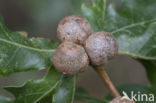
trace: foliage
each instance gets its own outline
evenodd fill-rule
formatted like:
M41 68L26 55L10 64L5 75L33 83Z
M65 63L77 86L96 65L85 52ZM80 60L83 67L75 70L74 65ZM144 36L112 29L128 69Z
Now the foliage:
M119 54L129 55L140 62L145 66L149 80L150 80L151 84L150 86L144 86L128 85L120 87L119 92L124 90L128 93L129 90L142 90L146 93L152 93L156 94L156 88L155 90L156 80L156 28L156 7L156 0L122 0L120 5L118 5L113 2L109 3L106 7L106 0L92 0L92 4L88 4L88 2L82 1L78 4L74 10L82 15L87 18L92 25L94 31L104 31L111 32L117 40L119 47ZM71 77L67 77L57 72L50 61L50 58L55 50L58 44L52 41L39 38L35 38L29 39L17 32L13 32L7 29L0 15L0 75L6 76L18 72L23 72L33 70L39 70L48 68L48 73L42 79L36 80L30 80L25 83L21 86L3 87L8 91L13 94L15 98L11 99L0 95L0 102L5 103L37 103L35 102L44 103L72 103L74 98L75 90L75 76ZM83 89L78 89L76 92L76 99L88 101L88 103L103 103L108 101L104 99L99 99L89 96ZM72 0L72 4L76 4L77 0ZM80 9L81 6L81 12L79 11Z
M156 11L156 1L154 0L123 0L118 5L113 2L109 3L106 8L106 0L92 0L92 4L83 3L81 7L82 13L82 15L88 19L92 25L94 31L102 31L111 32L117 40L119 48L119 53L122 54L130 56L142 63L145 67L147 72L148 77L152 85L155 85L156 81L155 72L156 74L156 37L156 14L152 14ZM133 90L135 86L127 85L128 88L132 88L132 90ZM152 92L155 92L155 89L151 89ZM149 87L147 88L153 88L153 86ZM123 87L122 90L124 89Z

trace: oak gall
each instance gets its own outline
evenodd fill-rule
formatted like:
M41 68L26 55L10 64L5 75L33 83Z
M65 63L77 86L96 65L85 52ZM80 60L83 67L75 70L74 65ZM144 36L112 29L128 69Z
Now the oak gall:
M86 70L88 66L89 62L88 57L83 47L79 45L72 42L65 42L61 44L56 50L54 54L51 59L54 65L58 71L64 74L71 75L73 75L79 72L79 71L81 72Z
M82 45L86 42L85 41L92 32L91 26L90 26L89 22L85 19L79 16L78 16L72 15L74 16L69 16L62 19L59 24L57 30L57 34L58 38L61 42L68 41L69 41Z
M113 36L112 35L112 34L105 32L97 32L93 33L91 36L90 35L86 41L85 48L88 55L91 61L92 65L99 66L104 64L109 60L113 58L113 57L117 55L118 51L118 47L116 42Z

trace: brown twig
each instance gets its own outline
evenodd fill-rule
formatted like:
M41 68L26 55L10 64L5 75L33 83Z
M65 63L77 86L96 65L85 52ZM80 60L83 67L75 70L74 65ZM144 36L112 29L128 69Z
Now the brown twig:
M98 73L102 80L104 80L104 81L108 87L114 97L116 97L120 96L120 95L113 84L108 75L105 71L103 64L102 66L95 66L97 67L94 66L95 71Z

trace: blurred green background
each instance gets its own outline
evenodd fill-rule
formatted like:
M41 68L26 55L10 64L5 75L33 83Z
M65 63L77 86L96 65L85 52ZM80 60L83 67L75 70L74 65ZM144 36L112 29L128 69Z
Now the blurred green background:
M28 34L29 38L34 37L43 37L51 39L55 41L57 41L56 31L57 27L57 25L62 18L69 15L72 15L74 10L75 13L79 13L80 11L81 10L77 9L72 10L73 6L78 8L82 0L77 0L76 2L72 2L72 0L0 0L0 14L3 16L6 26L13 31L26 31ZM149 84L146 75L145 70L141 64L127 56L120 55L115 58L115 59L111 61L105 66L107 71L115 85L118 86L124 84ZM92 96L99 97L103 98L108 92L108 91L102 80L97 76L96 72L93 71L92 68L88 68L86 72L79 74L78 80L77 81L77 85L79 85L85 88ZM4 77L0 76L0 94L7 95L5 96L14 97L3 89L1 88L4 86L16 85L20 85L22 84L28 79L35 79L43 77L46 72L46 70L41 70L43 71L34 71L22 73L18 73L11 75L8 77Z

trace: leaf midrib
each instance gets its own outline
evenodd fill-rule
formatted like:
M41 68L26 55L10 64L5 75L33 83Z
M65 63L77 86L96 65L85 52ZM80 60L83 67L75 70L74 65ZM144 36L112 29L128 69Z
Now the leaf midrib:
M43 49L35 48L21 44L11 41L1 38L0 37L0 41L4 42L8 44L16 46L20 48L23 48L35 51L42 52L54 52L56 50L54 49Z
M142 25L152 22L156 21L156 18L153 19L144 21L143 21L135 23L125 26L122 27L118 29L111 32L113 34L124 30L130 28L140 25Z
M76 87L75 89L76 85L76 76L74 76L74 80L73 84L74 88L73 86L72 98L71 103L75 102L74 101L75 91Z
M153 19L144 21L142 21L137 23L129 24L131 25L124 26L118 29L111 32L113 34L124 30L130 28L140 25L143 25L151 22L155 23L156 22L156 18ZM138 58L149 60L156 60L156 58L154 57L148 57L137 55L133 53L131 53L119 51L120 54L129 55L133 57Z
M131 52L132 53L119 51L119 54L131 56L135 58L138 58L148 60L156 60L156 57L147 57L135 54Z

